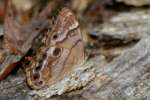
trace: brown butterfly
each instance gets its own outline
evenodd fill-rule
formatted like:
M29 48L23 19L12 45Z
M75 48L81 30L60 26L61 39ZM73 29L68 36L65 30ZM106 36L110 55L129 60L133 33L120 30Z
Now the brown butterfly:
M32 53L32 59L31 57L30 62L28 65L25 69L27 80L28 85L32 88L35 89L39 89L52 84L62 79L72 71L75 65L77 65L83 63L85 59L85 55L84 44L81 32L79 27L79 23L74 15L69 9L65 8L63 8L58 15L58 16L53 27L51 32L47 32L42 35L44 36L41 36L39 44L43 44L39 47L32 47L33 50L31 51L36 51Z

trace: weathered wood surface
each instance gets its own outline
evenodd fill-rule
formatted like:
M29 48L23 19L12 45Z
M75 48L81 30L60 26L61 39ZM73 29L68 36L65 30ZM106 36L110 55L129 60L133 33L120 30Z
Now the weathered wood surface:
M47 89L35 92L42 95L48 97L55 95L49 100L149 100L150 96L150 27L149 29L150 23L150 10L137 10L139 11L124 12L120 13L112 18L106 23L101 26L94 29L88 29L92 32L95 31L98 36L101 37L99 41L102 42L103 38L108 38L113 41L121 41L122 46L118 45L109 44L115 46L106 50L104 49L95 50L99 53L91 59L94 65L90 66L83 66L79 69L75 70L75 72L65 79L53 86ZM5 80L0 83L0 100L35 100L36 96L32 96L34 92L27 86L24 75L24 73L21 68L17 73L10 76ZM111 60L107 60L110 56ZM65 82L67 78L69 81ZM135 39L137 41L131 41Z
M139 6L150 5L150 1L148 0L115 0L118 2L122 2L128 5Z

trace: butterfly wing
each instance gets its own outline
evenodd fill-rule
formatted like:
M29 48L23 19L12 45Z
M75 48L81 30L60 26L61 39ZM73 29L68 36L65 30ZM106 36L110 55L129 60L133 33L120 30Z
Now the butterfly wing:
M60 12L57 18L54 26L46 44L48 44L44 47L41 48L45 48L43 53L42 49L36 56L37 58L38 54L46 55L45 56L45 57L40 64L40 66L36 66L39 65L39 62L35 61L31 65L31 66L26 69L27 81L30 86L35 89L39 89L45 86L50 85L60 80L70 73L74 68L75 65L80 64L84 61L85 57L83 39L82 41L82 36L80 31L79 24L73 13L68 9L67 8L63 8ZM40 70L35 70L38 68Z
M27 81L30 86L35 89L39 89L45 86L51 85L52 84L62 79L63 78L73 70L74 66L83 62L85 58L84 50L84 46L81 33L79 28L79 24L77 20L73 14L69 9L65 8L63 8L60 12L57 18L54 26L52 30L52 33L48 33L48 39L45 44L47 45L40 48L42 49L39 49L39 53L36 54L36 59L39 54L42 58L44 54L45 55L41 62L39 64L39 60L36 60L30 64L30 65L26 70Z

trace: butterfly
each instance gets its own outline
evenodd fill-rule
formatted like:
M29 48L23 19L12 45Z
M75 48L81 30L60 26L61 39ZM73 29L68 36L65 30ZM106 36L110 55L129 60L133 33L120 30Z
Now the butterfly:
M79 23L77 19L71 10L67 8L62 8L59 13L55 21L51 31L48 31L42 34L37 41L37 43L35 39L35 44L37 44L32 47L32 51L29 58L26 59L30 59L30 62L26 65L25 70L26 74L27 82L30 87L34 89L40 89L53 84L59 81L69 74L76 67L74 66L84 62L86 56L84 48L84 43L82 34L80 28Z

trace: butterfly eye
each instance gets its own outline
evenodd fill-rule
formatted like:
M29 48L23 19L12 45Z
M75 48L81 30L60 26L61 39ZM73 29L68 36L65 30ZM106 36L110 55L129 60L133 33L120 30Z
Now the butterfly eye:
M52 52L52 56L55 57L56 57L60 56L62 49L58 47L54 48L53 48Z

